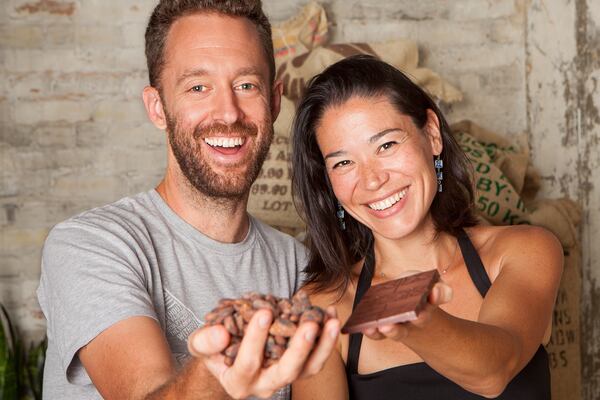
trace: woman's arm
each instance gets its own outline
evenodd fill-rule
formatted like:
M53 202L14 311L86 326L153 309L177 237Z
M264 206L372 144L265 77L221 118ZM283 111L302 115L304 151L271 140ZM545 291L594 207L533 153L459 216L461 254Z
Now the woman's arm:
M415 322L382 327L376 332L365 332L373 338L389 337L400 341L410 348L435 370L468 390L487 397L494 397L500 394L513 377L528 363L542 342L545 331L550 322L562 271L563 261L562 247L553 235L541 228L526 226L506 228L499 232L493 243L494 248L502 251L497 276L483 301L477 321L470 321L454 317L434 305L444 302L435 300L441 293L432 293L433 303Z
M292 383L292 400L302 399L317 400L321 399L326 400L344 400L349 398L345 369L345 365L341 353L342 349L340 336L338 336L336 345L324 365L320 372L309 377L297 380ZM345 303L353 297L344 296L343 300L337 299L337 293L327 292L316 293L312 291L310 287L305 287L309 295L312 304L327 310L329 314L333 313L337 315L339 320L343 320L347 319L352 307Z
M326 400L343 400L348 399L348 390L344 365L342 358L337 348L332 353L321 371L312 377L295 381L292 385L292 399L295 400L317 400L321 399Z

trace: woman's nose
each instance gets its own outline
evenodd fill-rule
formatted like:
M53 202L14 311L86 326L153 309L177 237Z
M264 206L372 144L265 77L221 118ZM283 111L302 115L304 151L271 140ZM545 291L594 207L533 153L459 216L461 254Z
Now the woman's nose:
M361 173L361 183L364 188L368 190L377 190L384 184L389 180L389 173L383 168L377 165L369 165L363 167Z

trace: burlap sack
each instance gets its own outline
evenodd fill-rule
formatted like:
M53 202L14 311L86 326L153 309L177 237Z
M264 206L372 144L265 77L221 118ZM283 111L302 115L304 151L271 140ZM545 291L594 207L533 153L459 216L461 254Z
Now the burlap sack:
M565 199L552 200L544 199L530 205L531 211L530 217L532 224L542 226L553 232L562 243L564 250L564 268L553 316L553 327L551 339L547 347L551 371L553 400L579 400L581 396L581 356L580 306L582 279L581 264L581 248L578 239L577 227L581 218L581 211L579 206L571 200Z
M467 155L474 168L475 202L476 213L494 225L511 225L529 223L528 212L523 201L519 196L518 192L500 169L492 160L485 147L469 133L459 130L454 130L454 135L463 150Z
M511 183L518 193L521 193L525 183L526 178L532 180L532 177L527 177L527 174L536 174L532 168L528 169L529 159L529 151L526 137L523 135L511 138L510 140L494 132L488 130L480 126L469 120L464 120L451 125L451 129L457 131L466 132L479 142L484 148L492 161L504 174Z
M429 69L418 67L418 51L417 46L414 42L402 39L388 42L376 43L366 43L334 44L315 48L310 51L283 62L278 66L277 77L284 82L284 94L292 100L297 100L301 97L308 80L330 65L346 57L359 54L367 54L380 58L406 73L411 79L434 97L447 103L457 102L462 99L462 93L456 88L445 81L437 74Z
M274 53L277 65L281 64L285 60L308 51L327 42L328 36L328 23L325 11L321 5L315 2L310 2L295 16L287 20L277 24L272 25L272 36L274 48Z
M283 97L280 114L274 125L274 138L267 157L264 163L259 176L251 188L248 206L249 213L275 228L295 236L302 230L304 226L293 204L291 190L291 170L290 159L291 155L290 130L294 115L294 105L290 100Z

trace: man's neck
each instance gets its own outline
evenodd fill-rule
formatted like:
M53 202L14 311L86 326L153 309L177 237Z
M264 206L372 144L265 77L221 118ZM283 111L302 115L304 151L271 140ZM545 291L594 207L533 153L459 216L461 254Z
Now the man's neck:
M246 209L248 196L238 199L214 199L204 195L181 180L168 174L158 186L156 190L169 207L180 217L199 231L214 240L225 243L237 243L243 241L247 235L249 227L249 221Z

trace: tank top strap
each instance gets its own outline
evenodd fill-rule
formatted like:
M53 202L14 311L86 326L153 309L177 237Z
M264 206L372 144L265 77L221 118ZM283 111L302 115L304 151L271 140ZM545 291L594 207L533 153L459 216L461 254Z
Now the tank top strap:
M371 249L367 254L358 280L356 292L353 304L352 311L354 310L366 292L370 288L374 272L374 258L373 249ZM349 339L349 346L347 364L347 372L350 374L356 374L357 372L361 345L363 336L362 333L351 333Z
M481 259L466 232L462 228L457 237L459 245L469 274L472 280L482 297L484 297L491 286L491 283Z
M457 236L459 246L470 276L474 284L484 298L491 285L491 283L481 259L466 232L461 229ZM371 285L372 280L374 273L374 258L373 249L371 249L365 258L364 264L359 277L355 296L352 309L353 311ZM352 333L349 338L349 343L347 365L347 374L356 374L358 369L358 363L363 335L360 333Z

